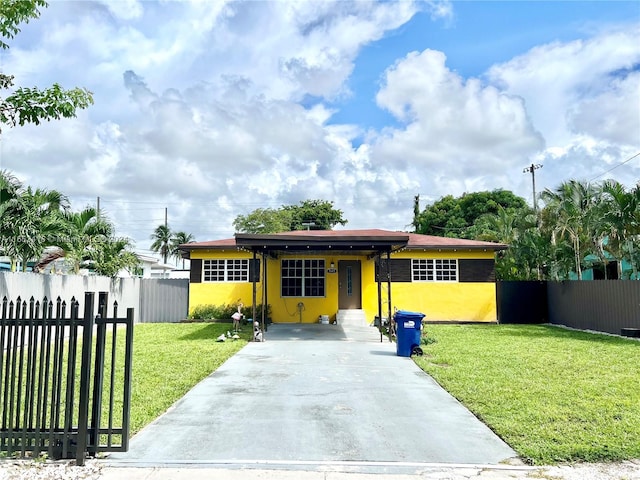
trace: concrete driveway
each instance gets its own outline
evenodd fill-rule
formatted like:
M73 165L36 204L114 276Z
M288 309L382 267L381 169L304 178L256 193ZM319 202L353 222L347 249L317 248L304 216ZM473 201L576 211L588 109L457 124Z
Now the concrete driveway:
M129 453L110 454L107 463L114 466L177 465L184 464L265 465L318 465L345 462L384 465L422 465L436 463L487 465L503 462L516 456L515 452L409 359L395 355L395 345L385 339L381 344L378 331L371 327L343 327L332 325L294 325L271 325L264 343L251 343L196 386L163 415L136 435L131 441Z

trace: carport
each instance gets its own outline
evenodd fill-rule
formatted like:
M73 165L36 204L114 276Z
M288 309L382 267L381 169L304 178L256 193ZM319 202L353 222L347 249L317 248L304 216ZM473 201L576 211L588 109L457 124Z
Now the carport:
M379 269L377 277L377 297L378 319L383 319L383 304L386 304L389 315L392 310L392 300L390 262L392 253L406 247L410 238L406 233L398 232L387 232L383 235L351 234L346 234L339 231L322 231L322 236L314 231L300 231L277 234L247 234L237 233L235 236L236 246L252 253L254 265L257 263L258 257L262 257L260 277L263 278L261 295L263 299L261 312L257 312L257 300L258 296L257 285L259 278L255 274L252 278L253 286L252 304L253 308L253 318L260 318L262 331L266 331L267 326L265 322L266 314L265 307L268 303L269 293L266 257L277 259L287 255L306 254L323 254L330 253L338 258L342 255L359 255L371 259L375 259ZM380 341L383 341L382 321L379 322ZM382 283L386 283L386 296L383 295Z

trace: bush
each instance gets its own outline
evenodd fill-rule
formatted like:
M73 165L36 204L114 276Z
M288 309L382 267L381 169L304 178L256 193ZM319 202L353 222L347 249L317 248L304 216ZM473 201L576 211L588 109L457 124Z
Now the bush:
M229 304L213 305L215 304L201 304L195 306L191 311L188 318L192 320L231 320L232 316L237 310L237 306ZM244 314L245 318L252 318L253 314L253 310L252 306L244 306L240 312ZM257 317L258 315L259 317L262 310L262 305L260 304L256 306ZM270 305L267 305L266 310L267 317L270 317Z

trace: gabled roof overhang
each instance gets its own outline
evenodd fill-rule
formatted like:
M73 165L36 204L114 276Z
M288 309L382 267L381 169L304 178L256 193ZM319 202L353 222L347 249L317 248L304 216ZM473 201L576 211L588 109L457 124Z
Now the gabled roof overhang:
M213 241L189 243L180 246L184 258L190 258L191 251L216 251L239 250L258 253L267 253L273 257L296 254L324 254L331 252L337 254L366 256L371 258L384 253L392 253L400 250L413 251L423 251L454 252L475 251L494 252L508 248L505 244L481 241L433 236L411 233L373 229L367 230L321 230L297 231L268 234L254 234L238 233L232 238Z
M335 253L364 255L372 257L383 252L392 252L406 247L410 237L405 234L375 235L341 235L334 232L332 235L304 234L296 234L292 235L282 234L267 235L263 234L235 234L236 246L252 251L267 253L273 256L301 253L320 253L335 252Z

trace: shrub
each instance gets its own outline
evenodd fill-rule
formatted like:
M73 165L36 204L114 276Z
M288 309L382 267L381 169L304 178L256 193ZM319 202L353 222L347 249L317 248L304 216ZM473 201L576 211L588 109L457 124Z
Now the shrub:
M253 309L251 305L247 306L244 306L241 311L244 315L246 319L253 318ZM256 304L256 316L258 319L261 318L262 304ZM271 308L269 304L266 304L265 315L269 319L271 316ZM232 313L233 314L236 310L235 308Z
M195 320L231 320L232 316L237 310L237 306L230 304L223 304L219 305L209 304L200 304L192 308L188 319ZM252 318L253 314L253 310L252 306L244 306L241 311L245 316L245 318ZM257 317L259 316L263 306L260 304L256 306ZM270 305L267 305L266 310L267 317L270 317Z

